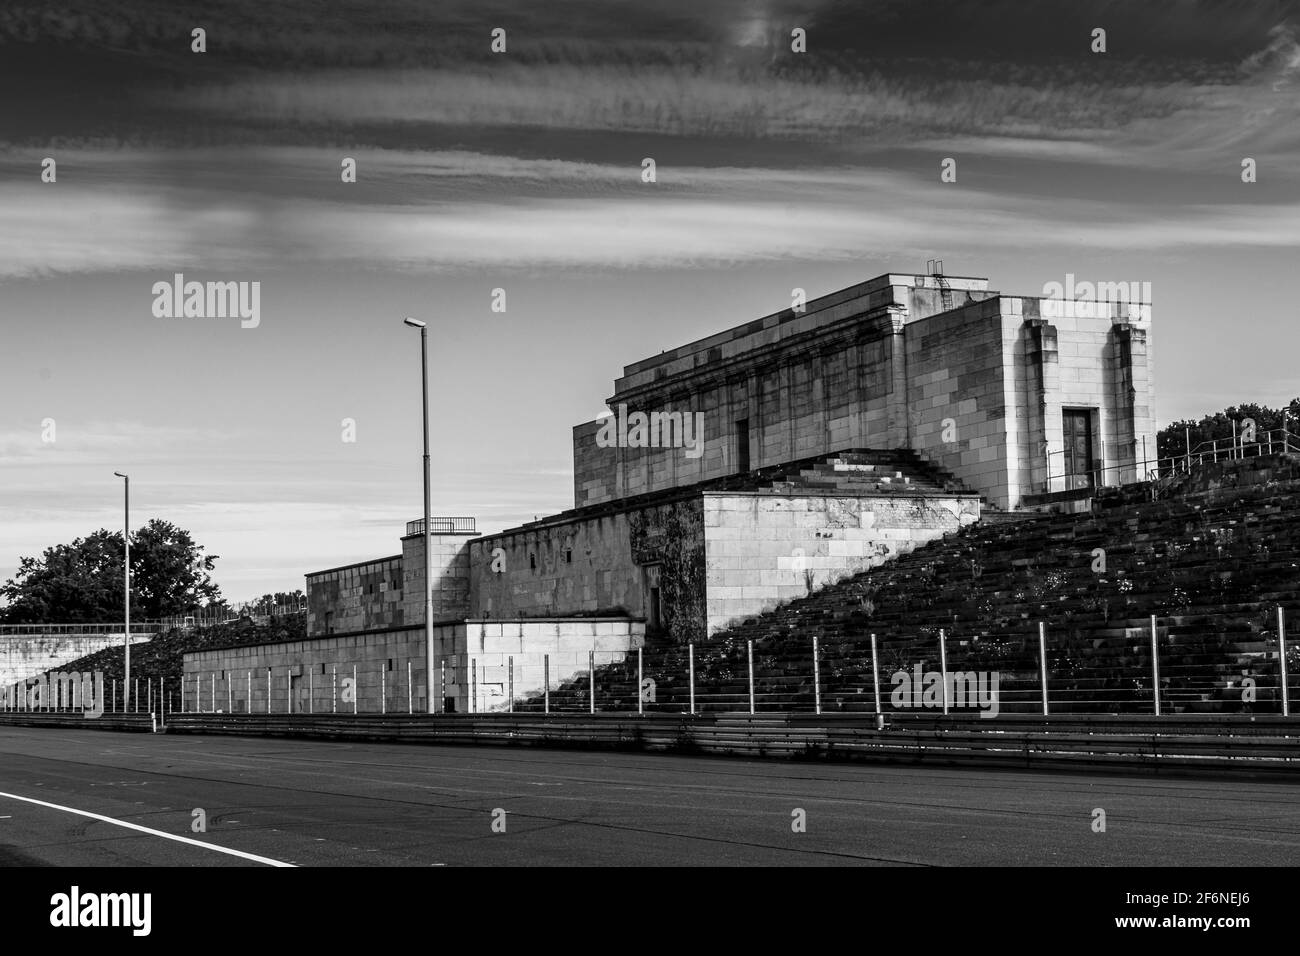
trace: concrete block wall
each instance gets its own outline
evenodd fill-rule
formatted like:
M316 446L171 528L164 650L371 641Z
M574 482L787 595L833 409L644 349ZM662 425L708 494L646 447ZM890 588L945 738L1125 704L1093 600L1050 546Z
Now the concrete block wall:
M435 533L430 536L432 553L433 586L433 615L435 621L462 620L470 615L469 546L472 534ZM402 602L404 623L423 624L425 619L425 585L424 539L422 533L402 537Z
M707 596L707 633L711 635L728 626L805 595L810 591L869 568L980 519L980 501L974 496L895 496L875 498L819 496L784 496L759 493L705 494L704 499Z
M306 575L306 587L308 612L307 633L311 636L397 626L404 624L402 555L397 555L313 573Z
M1103 484L1128 483L1146 477L1140 460L1157 456L1149 330L1151 306L1100 302L1068 302L1038 298L1005 300L1012 305L1005 317L1009 327L1018 327L1022 318L1045 323L1056 341L1057 373L1053 388L1044 401L1029 388L1018 391L1018 415L1033 424L1014 450L1020 464L1022 494L1065 490L1065 482L1057 477L1044 487L1044 471L1058 477L1063 470L1062 412L1073 408L1092 411L1095 458L1104 470ZM1032 365L1030 336L1022 336L1013 345L1013 357L1017 365ZM1045 421L1035 422L1034 401L1048 413ZM1051 465L1042 467L1044 441ZM1045 439L1031 440L1037 432L1045 433Z
M404 713L425 711L426 676L423 628L408 627L308 640L186 653L183 665L184 710L231 713L351 713ZM597 653L597 666L617 660L644 643L644 623L626 620L587 619L541 621L466 621L435 625L435 693L440 699L437 709L465 713L508 709L509 674L512 657L516 699L543 691L543 673L549 668L551 688L587 670L589 651Z
M952 277L945 280L946 292L935 277L889 274L809 302L804 313L785 310L628 366L609 402L612 409L622 402L642 411L697 410L705 415L706 448L698 459L684 455L679 448L600 448L596 442L599 419L573 429L575 508L738 472L741 442L748 442L751 469L850 447L906 447L908 443L904 396L906 390L901 326L943 310L993 298L985 279ZM748 435L737 435L737 421L748 420Z
M426 696L424 629L407 626L399 629L381 630L305 640L186 653L184 660L184 709L236 713L278 713L297 712L351 712L355 696L358 712L380 712L381 687L388 711L406 712L408 662L410 667L413 709L422 712ZM435 652L437 661L450 660L456 651L457 625L435 626ZM459 694L454 668L447 669L448 697ZM439 688L443 672L440 665L434 685Z
M37 627L27 634L15 627L0 636L0 685L8 685L33 678L50 670L58 670L65 664L112 646L123 646L124 632L80 635L51 635L42 633ZM132 647L152 640L152 634L132 634Z
M906 333L908 404L912 447L929 460L949 470L971 488L980 491L1001 507L1008 507L1018 491L1010 473L1007 450L1008 434L1015 432L1016 422L1008 417L1008 391L1014 393L1014 380L1009 379L1008 337L1018 334L1017 327L1004 324L1000 299L989 299L960 309L937 314L907 325Z
M471 604L469 618L558 617L585 615L647 617L649 587L660 587L665 627L679 639L691 639L703 625L703 610L700 598L704 583L693 565L702 571L704 543L699 498L695 498L514 529L474 540L470 545Z
M600 448L596 440L601 419L574 427L575 507L580 507L738 473L742 459L741 442L748 442L751 470L846 447L888 447L887 408L893 358L889 342L878 329L867 334L839 335L835 340L788 351L780 357L701 384L693 392L649 398L642 409L703 414L704 448L697 458L682 448ZM739 435L737 422L748 421L747 434Z
M470 713L509 711L512 668L515 700L521 700L545 692L547 676L552 691L564 683L587 674L593 655L595 668L623 660L645 642L644 622L621 619L571 619L546 621L501 621L467 622L464 655L470 695L467 704Z
M1153 458L1155 430L1148 304L1085 303L999 295L983 279L889 274L809 303L806 314L785 310L626 367L609 402L643 410L701 411L705 416L705 451L692 459L679 448L598 448L598 420L574 428L575 505L580 507L738 472L741 443L747 444L751 469L850 447L914 447L1004 508L1018 507L1022 495L1041 492L1049 455L1061 460L1060 412L1067 407L1095 408L1098 458L1105 441L1105 463L1114 482L1138 479L1143 437ZM1053 347L1028 349L1025 322L1048 318ZM737 421L748 420L747 436L737 435Z
M468 619L489 616L495 618L561 616L602 612L640 616L645 608L642 583L631 560L631 533L627 511L515 529L476 539L469 544L468 572L473 583Z

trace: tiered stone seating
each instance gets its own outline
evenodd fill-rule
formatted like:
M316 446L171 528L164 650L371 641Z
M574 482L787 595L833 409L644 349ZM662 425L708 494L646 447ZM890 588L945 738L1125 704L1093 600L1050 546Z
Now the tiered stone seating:
M1176 712L1277 712L1279 704L1276 606L1289 611L1292 697L1300 685L1300 471L1287 459L1220 463L1180 497L1146 501L1130 496L1082 515L1022 515L1017 522L984 522L731 628L696 647L696 709L748 709L746 642L753 640L757 709L812 709L813 701L811 639L819 637L823 711L869 710L874 707L869 640L876 633L882 695L888 708L891 673L920 664L925 671L939 670L938 631L945 630L949 670L998 671L1002 712L1036 712L1040 706L1037 640L1039 621L1046 623L1050 696L1054 712L1151 712L1150 614L1158 615L1162 710ZM653 646L645 650L645 675L656 680L656 708L687 709L686 648ZM596 673L597 708L636 709L634 659ZM588 707L586 681L551 692L552 707ZM818 480L836 464L803 468ZM1255 682L1254 694L1244 692L1243 679Z

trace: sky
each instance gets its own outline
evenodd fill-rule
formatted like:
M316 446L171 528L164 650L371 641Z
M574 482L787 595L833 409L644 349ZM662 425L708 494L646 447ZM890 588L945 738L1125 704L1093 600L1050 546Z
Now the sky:
M1300 394L1294 279L1300 246L1300 11L1296 2L1004 2L837 0L564 0L560 2L151 0L38 3L6 0L0 21L0 581L12 577L22 557L122 521L119 471L131 474L133 528L156 516L186 527L217 561L214 577L232 601L302 586L305 572L396 553L404 523L422 513L419 334L401 324L409 314L429 323L433 514L476 517L483 533L572 507L571 426L599 416L624 365L788 306L796 286L812 298L890 271L916 273L937 256L950 274L989 277L991 289L1031 296L1064 279L1150 282L1157 416L1162 423L1249 401L1278 406ZM155 282L260 282L259 320L155 316ZM343 158L356 160L357 182L342 182ZM941 182L943 159L956 159L956 182ZM1243 159L1255 160L1256 182L1242 182ZM806 52L792 51L792 30L804 30ZM643 159L654 159L656 182L643 182ZM194 29L205 30L206 52L192 51ZM492 52L493 30L505 30L505 52ZM42 182L44 159L55 160L55 182Z

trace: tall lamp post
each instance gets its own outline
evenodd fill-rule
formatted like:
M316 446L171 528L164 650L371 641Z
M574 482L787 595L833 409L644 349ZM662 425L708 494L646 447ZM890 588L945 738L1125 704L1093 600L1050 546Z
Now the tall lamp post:
M423 407L423 488L424 510L423 530L425 565L424 571L425 599L426 679L426 710L428 714L435 714L433 620L431 533L431 507L427 356L427 323L406 316L403 324L420 330Z
M125 664L123 700L123 713L127 712L130 692L130 564L129 537L129 476L115 471L114 475L124 479L124 540L125 548L124 571L124 650Z

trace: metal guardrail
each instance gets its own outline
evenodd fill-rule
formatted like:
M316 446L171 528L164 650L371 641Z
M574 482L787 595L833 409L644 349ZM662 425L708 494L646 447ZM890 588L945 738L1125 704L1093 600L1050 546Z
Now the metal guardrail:
M435 744L522 745L562 748L633 750L747 757L958 763L1051 767L1100 765L1149 770L1178 770L1196 773L1293 773L1300 758L1300 739L1280 728L1270 735L1240 736L1223 727L1177 736L1170 727L1120 735L1066 720L1046 731L1019 728L975 729L958 725L940 730L921 730L904 725L878 728L872 719L839 716L718 714L706 715L662 714L403 716L177 714L168 725L167 732L422 741Z
M476 534L476 519L472 517L431 517L430 534ZM406 535L422 534L424 529L424 521L423 518L406 523Z

